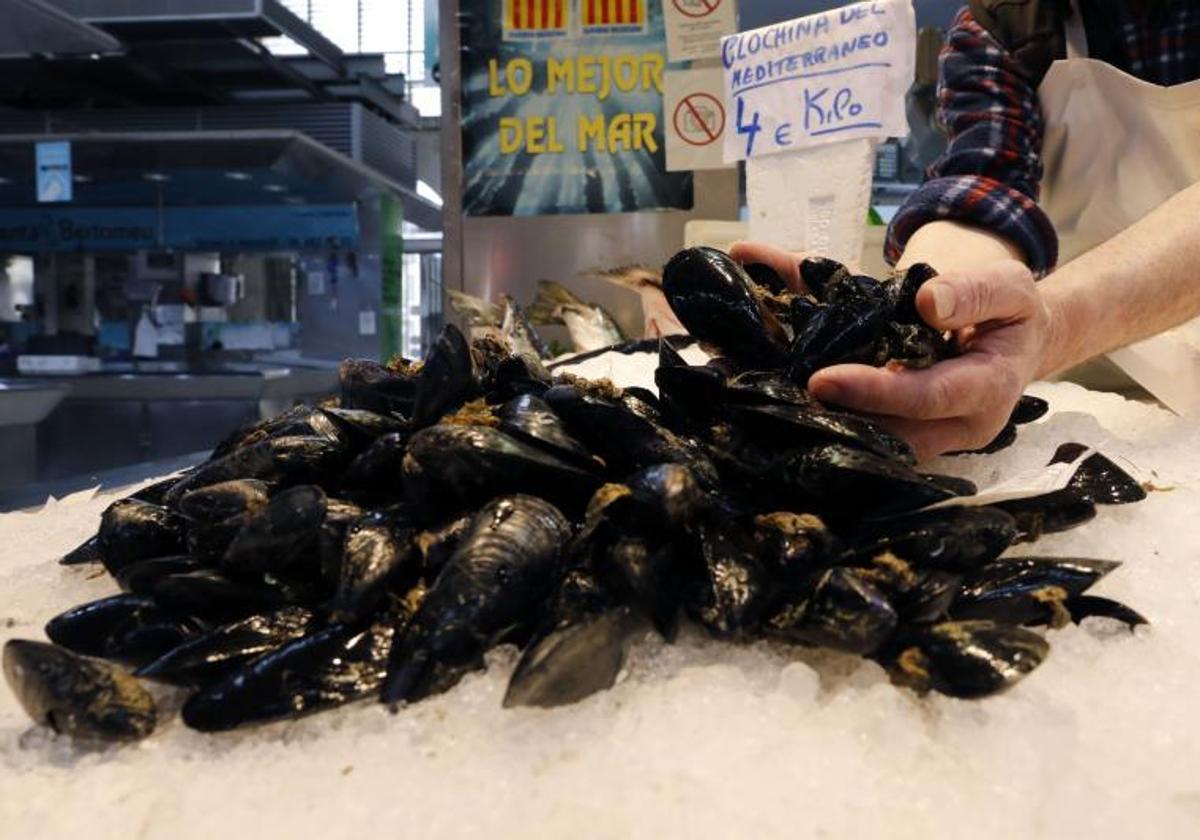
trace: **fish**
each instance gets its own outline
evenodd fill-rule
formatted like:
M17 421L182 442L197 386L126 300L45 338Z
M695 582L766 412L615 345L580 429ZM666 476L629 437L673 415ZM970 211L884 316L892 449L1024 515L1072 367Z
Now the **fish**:
M552 356L546 344L533 327L524 309L512 298L506 295L500 327L502 335L515 355L546 359Z
M529 309L530 320L534 323L561 323L566 326L576 351L587 351L609 346L625 341L625 336L610 314L599 305L586 303L561 284L550 280L539 280L537 294Z
M640 297L643 315L643 338L658 338L668 335L687 335L687 330L675 315L663 292L662 274L659 270L646 266L635 264L608 269L597 269L581 273L582 278L601 280L636 292Z
M451 307L469 326L500 327L505 315L504 307L500 304L453 289L446 289L447 297Z

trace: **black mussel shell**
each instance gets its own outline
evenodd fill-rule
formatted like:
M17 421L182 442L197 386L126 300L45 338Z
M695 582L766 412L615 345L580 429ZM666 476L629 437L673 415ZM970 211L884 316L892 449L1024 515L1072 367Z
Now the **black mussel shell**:
M958 593L962 578L962 574L932 569L919 572L917 581L906 591L898 595L894 600L901 624L910 625L936 622L945 619L952 603Z
M243 725L300 716L369 696L377 691L384 678L387 651L392 641L393 626L386 621L365 629L336 625L290 642L244 664L217 682L205 686L188 699L180 712L186 726L205 732L230 730Z
M115 577L118 584L124 591L137 595L151 596L159 580L169 575L189 572L199 570L205 567L205 563L193 555L176 555L168 557L153 558L128 565L119 570Z
M1018 400L1009 418L1009 422L1018 425L1026 424L1039 419L1049 411L1049 403L1045 400L1035 396L1023 394Z
M885 458L895 459L911 465L916 463L915 454L908 443L867 418L826 409L815 403L807 405L766 404L747 405L731 408L731 417L761 445L777 448L791 448L828 443L843 443L872 452Z
M1112 619L1128 625L1131 630L1138 625L1150 624L1146 618L1125 604L1104 597L1089 595L1083 595L1068 599L1065 603L1065 607L1073 622L1080 623L1083 619L1091 617L1102 617Z
M326 513L326 496L318 485L300 485L279 493L259 512L248 519L226 550L222 562L228 568L242 571L276 573L286 570L313 546Z
M951 621L913 628L906 637L898 655L893 658L889 666L893 681L922 692L932 689L951 696L970 699L986 696L1007 688L1040 665L1050 649L1046 640L1036 633L1021 627L984 620L974 621Z
M452 324L447 324L428 355L418 377L416 395L412 416L414 428L422 428L438 421L442 416L479 395L479 385L475 375L470 346L460 330Z
M562 574L561 557L572 532L570 522L550 503L536 496L512 495L492 500L478 511L455 553L435 579L405 631L397 635L389 655L388 673L382 696L384 703L412 702L449 687L465 673L481 665L484 651L507 638L523 624L531 624L538 605L550 594Z
M184 475L174 475L165 479L154 482L132 493L128 498L160 505L164 504L167 493Z
M187 492L221 482L248 478L287 485L324 482L339 474L349 462L353 452L344 439L333 439L322 436L310 435L272 438L234 451L224 457L203 464L171 488L168 494L168 504L174 504Z
M756 284L762 287L772 294L781 295L788 293L789 289L787 282L769 265L762 263L747 263L742 266L748 277Z
M852 275L848 273L831 280L825 287L825 302L832 304L852 304L870 308L883 308L891 313L892 301L885 286L874 278L864 275Z
M185 520L167 508L154 504L133 499L122 499L109 506L102 515L98 535L102 550L103 562L110 573L114 574L128 564L150 558L182 553L185 549Z
M400 479L403 460L407 450L409 435L404 432L390 432L379 437L352 461L338 482L340 487L351 495L384 496L400 496L403 491Z
M269 612L287 605L292 598L284 591L266 584L237 581L216 570L203 570L194 572L170 575L160 580L154 589L154 600L168 611L215 624L228 623L259 613Z
M889 323L890 304L877 305L854 300L827 304L814 313L797 333L789 351L788 376L799 385L805 386L813 373L822 368L840 363L872 363L876 358L879 343Z
M595 693L612 687L624 663L625 643L632 621L629 610L623 607L585 617L578 622L559 627L537 638L525 648L509 682L503 702L506 708L523 706L552 707L575 703Z
M772 587L770 576L754 550L754 546L736 530L705 523L700 526L698 537L702 567L693 577L693 583L685 604L690 615L711 633L719 638L731 638L748 631L755 626L767 606Z
M566 461L574 463L585 469L596 469L599 465L587 450L567 432L565 424L545 402L536 396L525 394L516 397L502 404L495 412L500 421L500 431L526 442Z
M802 509L809 508L838 518L851 519L892 514L916 509L953 497L950 492L927 480L903 463L839 444L832 444L812 449L788 453L776 460L771 469L772 477L779 486L796 493Z
M958 619L988 619L1011 624L1048 624L1060 627L1072 618L1064 603L1081 595L1101 578L1120 565L1118 562L1092 559L1020 557L1001 559L973 570L965 576L959 592L950 609L951 617Z
M383 365L371 360L357 359L347 359L342 362L339 368L340 404L342 408L368 410L383 414L398 414L404 417L411 416L416 394L417 376L401 364L397 367Z
M103 563L103 548L98 534L89 538L78 546L65 554L59 561L62 565L81 565L91 563Z
M991 441L981 448L973 450L957 450L946 454L953 455L980 454L993 454L1010 446L1017 440L1017 426L1010 420Z
M840 562L847 564L862 564L886 550L915 567L965 571L995 560L1015 541L1018 531L1015 519L1003 510L982 506L948 506L859 524Z
M198 628L196 624L167 612L150 599L142 596L123 594L80 605L54 617L45 625L45 632L52 642L79 654L106 658L137 665L149 661L193 635Z
M1014 542L1034 542L1044 534L1064 531L1079 526L1095 517L1096 513L1095 505L1069 488L1037 496L994 502L990 506L1008 512L1016 520L1017 532Z
M833 568L820 573L811 584L773 608L764 620L763 627L768 634L784 640L807 645L822 646L867 656L881 648L891 637L897 626L898 617L895 609L884 594L859 571L843 568Z
M889 285L893 295L894 309L893 317L898 323L915 325L924 324L916 308L916 296L919 289L925 282L938 275L930 265L923 263L915 263L903 271L898 273Z
M182 684L206 684L220 678L254 658L313 632L315 620L312 612L300 606L290 606L274 612L251 616L236 622L217 627L189 639L138 670L137 676Z
M350 525L346 532L338 587L332 602L332 618L334 622L352 624L364 620L374 613L390 588L401 586L405 588L415 582L421 571L421 558L413 541L415 530L403 515L397 515L385 510L369 512Z
M720 349L744 364L776 367L784 360L787 336L781 324L762 304L752 288L753 282L740 265L723 252L710 248L691 248L678 252L663 269L663 291L675 314L691 335Z
M434 528L421 532L415 536L414 543L421 556L422 566L426 579L432 580L453 554L462 538L467 532L472 520L472 515L463 515L441 524Z
M415 504L444 513L508 493L523 492L542 495L570 506L581 506L600 483L595 472L586 470L493 428L481 426L434 425L415 434L409 444L403 467L403 481L407 496Z
M775 570L781 581L796 581L806 578L815 570L832 564L841 553L841 542L818 516L781 511L755 516L753 532L758 555Z
M1067 486L1085 500L1097 504L1122 504L1140 501L1146 497L1145 489L1136 480L1101 453L1097 452L1082 460ZM1086 451L1087 446L1077 443L1066 443L1059 446L1049 464L1073 462Z
M360 446L367 446L382 435L407 431L408 424L394 415L359 409L324 407L320 410L330 418L339 430Z
M825 291L828 285L848 273L845 266L833 259L822 257L810 257L802 260L799 265L800 277L806 288L819 300L824 300Z
M156 711L154 701L135 679L117 667L101 661L85 658L53 645L29 640L12 639L5 644L3 652L3 669L6 680L21 705L33 721L72 738L88 742L124 742L138 740L149 735L156 725Z
M252 479L238 479L218 483L191 491L180 498L177 505L178 512L192 520L207 523L217 522L244 513L255 513L267 504L271 487L264 482Z

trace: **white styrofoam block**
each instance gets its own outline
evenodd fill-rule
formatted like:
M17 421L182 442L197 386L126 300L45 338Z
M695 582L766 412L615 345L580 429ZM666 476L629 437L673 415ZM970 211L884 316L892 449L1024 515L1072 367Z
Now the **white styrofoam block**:
M749 229L747 223L740 221L716 220L688 220L684 226L684 248L705 246L727 251L735 242L749 238Z
M771 243L791 250L811 252L834 258L857 270L859 266L870 199L876 140L857 139L820 146L789 154L767 155L749 159L746 164L750 235L752 239Z

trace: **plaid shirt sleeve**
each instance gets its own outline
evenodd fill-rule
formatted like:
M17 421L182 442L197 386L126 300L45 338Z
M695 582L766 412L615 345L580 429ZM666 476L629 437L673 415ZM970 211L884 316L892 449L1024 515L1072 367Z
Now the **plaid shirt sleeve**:
M960 221L988 229L1018 246L1033 272L1044 275L1057 261L1057 239L1052 223L1036 203L1042 173L1041 148L1044 126L1035 87L1021 72L1009 54L964 8L955 20L941 54L938 114L950 136L946 152L928 169L926 182L906 201L889 226L885 256L894 264L911 235L925 223L941 219Z

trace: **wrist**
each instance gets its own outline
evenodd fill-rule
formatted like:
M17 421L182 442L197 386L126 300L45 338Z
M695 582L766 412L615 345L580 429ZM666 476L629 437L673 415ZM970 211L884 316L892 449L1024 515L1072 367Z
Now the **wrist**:
M1040 297L1046 312L1046 326L1035 378L1042 379L1062 371L1084 360L1079 354L1077 346L1079 334L1080 302L1063 293L1062 284L1043 281L1039 284ZM1083 312L1083 319L1088 316Z

